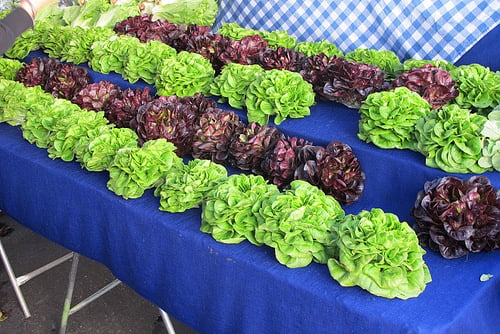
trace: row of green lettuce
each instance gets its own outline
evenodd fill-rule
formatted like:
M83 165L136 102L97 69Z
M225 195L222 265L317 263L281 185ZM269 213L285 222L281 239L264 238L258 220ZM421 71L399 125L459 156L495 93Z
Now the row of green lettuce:
M420 246L415 231L405 222L400 222L397 216L377 208L354 215L346 215L338 201L307 182L298 180L292 182L290 189L282 191L261 176L242 174L229 175L224 167L208 160L195 159L186 163L174 153L175 146L164 139L151 140L139 147L136 133L128 128L117 128L107 122L102 112L90 112L66 100L56 98L42 90L39 86L27 87L16 81L0 79L0 120L20 127L24 138L29 142L47 150L49 158L78 162L89 171L105 171L109 172L108 189L125 199L141 197L147 189L153 189L160 202L159 211L180 212L196 207L202 206L201 230L220 242L234 244L246 240L257 246L266 245L273 248L278 262L290 268L300 268L315 262L327 265L331 276L343 286L358 286L377 296L406 299L417 297L431 280L430 272L423 258L425 251Z

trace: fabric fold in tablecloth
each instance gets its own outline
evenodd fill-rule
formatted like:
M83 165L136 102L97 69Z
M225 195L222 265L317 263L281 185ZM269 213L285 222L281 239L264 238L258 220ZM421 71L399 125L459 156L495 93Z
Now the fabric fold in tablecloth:
M337 1L325 0L219 0L220 9L213 30L219 29L224 22L237 22L241 27L265 31L284 30L299 41L327 41L334 44L344 52L350 52L357 48L362 48L394 51L402 61L409 58L424 59L442 59L455 62L486 34L497 26L500 21L500 0L424 0L416 2L409 0L370 0L366 1L346 0Z

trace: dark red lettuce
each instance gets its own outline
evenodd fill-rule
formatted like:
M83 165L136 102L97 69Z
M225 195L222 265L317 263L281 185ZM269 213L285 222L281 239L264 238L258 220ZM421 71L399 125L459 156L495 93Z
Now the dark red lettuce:
M54 58L43 58L33 57L29 63L23 63L22 67L18 71L15 77L15 80L22 83L27 87L39 86L43 88L51 72L55 70L60 63L60 61Z
M140 106L152 101L153 97L150 92L150 87L145 87L144 89L136 88L135 89L129 88L122 90L120 95L114 99L112 101L109 106L105 111L105 116L109 122L120 128L127 128L131 127L130 123L136 116Z
M302 64L305 58L306 58L304 54L295 50L289 48L281 47L282 46L275 48L268 48L260 55L258 64L262 67L267 70L276 69L283 70L287 70L295 72L299 72L302 68Z
M323 88L323 91L319 93L321 97L329 100L338 102L353 108L359 108L362 103L370 93L386 90L390 88L390 84L386 81L386 73L376 66L347 60L343 58L336 58L326 67L325 72L328 79Z
M277 141L283 134L275 127L259 124L251 121L248 125L239 132L235 134L230 143L229 150L228 163L233 166L242 170L251 171L256 174L262 174L261 164L267 151L274 146Z
M23 66L16 74L15 80L22 83L27 87L39 86L45 91L56 97L71 100L75 94L90 83L90 77L86 68L69 63L62 63L58 60L50 58L35 58L30 59L30 63L23 64Z
M210 108L200 115L198 122L196 126L197 130L194 136L192 147L192 155L194 158L205 159L226 165L229 153L229 148L232 139L236 133L240 133L244 130L245 125L234 111L227 110L227 111L217 108Z
M350 204L359 199L364 189L365 175L361 168L359 161L349 145L334 141L330 143L326 147L311 145L306 145L300 148L297 155L299 164L294 175L294 179L298 179L306 181L317 186L328 195L332 196L343 204Z
M164 138L176 146L176 154L181 157L190 152L195 131L195 124L197 120L197 111L189 105L182 103L181 98L174 96L161 96L146 104L139 107L135 121L130 123L133 128L138 134L140 144L152 139Z
M267 151L261 164L261 169L265 178L269 180L274 184L283 189L288 187L293 180L295 171L298 166L298 159L297 154L300 149L301 148L306 145L312 145L312 143L300 138L282 135L271 149Z
M107 111L109 107L113 100L117 98L121 93L121 88L115 84L105 80L103 80L98 82L89 84L83 88L72 98L72 102L80 106L80 108L89 110L98 111Z
M320 163L320 188L327 194L331 195L341 203L348 204L355 202L360 198L364 189L365 175L361 168L359 161L349 145L337 141L333 141L328 144L326 148L327 154Z
M424 183L424 189L418 193L411 215L416 219L415 229L422 245L439 252L443 257L448 259L461 257L471 253L483 251L492 251L500 249L500 190L494 188L485 176L474 176L463 180L453 176L447 176Z
M239 40L221 39L219 48L218 49L219 53L217 56L218 60L223 64L234 63L245 64L249 65L258 63L261 55L267 48L268 42L263 40L261 36L257 34L253 35L247 36Z
M328 80L328 77L325 71L328 65L332 63L337 57L335 56L328 56L323 53L319 53L319 54L308 57L303 60L302 68L299 73L301 74L304 80L312 84L314 92L320 97L323 92L323 88Z
M441 68L440 68L427 64L424 66L412 69L399 75L392 83L394 87L404 86L417 93L430 103L433 109L437 109L458 96L459 92L455 87L455 82L452 78L449 72Z

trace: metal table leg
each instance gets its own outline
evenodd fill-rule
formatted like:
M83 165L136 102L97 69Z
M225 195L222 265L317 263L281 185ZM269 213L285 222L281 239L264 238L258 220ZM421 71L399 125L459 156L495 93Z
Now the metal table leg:
M8 274L10 282L15 292L17 298L24 314L25 318L31 317L31 314L21 290L20 286L26 283L30 280L45 272L62 263L70 259L73 255L73 253L69 253L41 267L34 270L27 274L16 277L1 241L0 242L0 255Z

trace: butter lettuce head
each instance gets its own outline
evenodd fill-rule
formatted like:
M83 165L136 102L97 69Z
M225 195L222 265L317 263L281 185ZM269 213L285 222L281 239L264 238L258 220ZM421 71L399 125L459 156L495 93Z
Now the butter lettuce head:
M364 210L357 215L349 215L340 223L334 226L333 236L338 253L327 262L330 275L343 286L358 286L373 294L381 297L406 299L416 297L425 289L427 283L431 282L431 276L423 257L425 250L421 248L415 231L405 222L400 222L396 214L386 213L381 209L375 208L370 211Z
M405 87L399 87L392 90L383 92L378 92L370 94L361 106L360 110L361 118L359 124L359 130L358 137L367 142L372 142L377 146L383 148L414 149L416 142L414 131L416 122L430 112L431 108L430 104L417 93L412 91Z
M121 196L126 199L131 198L138 198L142 196L146 190L155 186L163 176L173 168L179 168L183 163L182 159L177 156L175 152L176 147L172 143L168 142L163 138L147 141L141 148L133 147L127 147L121 148L117 151L113 161L108 168L110 176L107 187L117 195Z
M202 222L200 231L211 234L214 239L220 242L232 244L240 243L246 239L253 244L260 246L263 243L255 239L254 233L259 220L260 210L269 197L273 197L280 192L276 185L270 184L260 175L234 174L219 184L208 194L203 202L202 209Z
M415 134L417 141L416 150L420 152L426 156L426 165L435 168L439 168L450 173L474 173L479 174L489 169L481 167L477 161L482 157L483 139L481 132L486 122L487 118L481 115L474 113L455 104L449 104L437 109L433 110L424 117L419 119L416 123L415 130Z
M264 69L260 66L255 64L253 65L246 65L235 63L229 63L223 67L220 74L216 76L210 86L210 93L216 96L221 96L220 102L225 102L227 101L229 105L235 108L242 109L245 105L246 92L250 84L257 79L260 75L264 73Z
M459 93L454 102L463 108L471 109L485 116L495 107L500 104L500 72L493 72L487 67L477 64L470 64L456 67L450 73L455 82Z
M341 221L346 214L337 200L327 195L317 187L303 180L293 180L290 185L290 189L267 201L260 211L259 222L255 231L255 237L257 241L274 248L277 261L290 268L296 268L308 266L312 261L324 264L333 253L332 227L335 221Z
M183 212L189 209L197 207L202 203L203 198L221 182L227 178L227 171L224 166L208 160L199 159L189 160L188 164L182 165L182 168L177 168L173 169L163 177L154 192L155 196L160 197L160 211L175 212Z
M249 86L247 90L245 103L248 113L248 121L266 125L272 116L274 116L274 123L278 125L287 118L301 118L310 115L310 108L315 102L315 94L311 84L304 80L299 73L286 70L280 70L275 69L267 71L261 75L253 82Z

